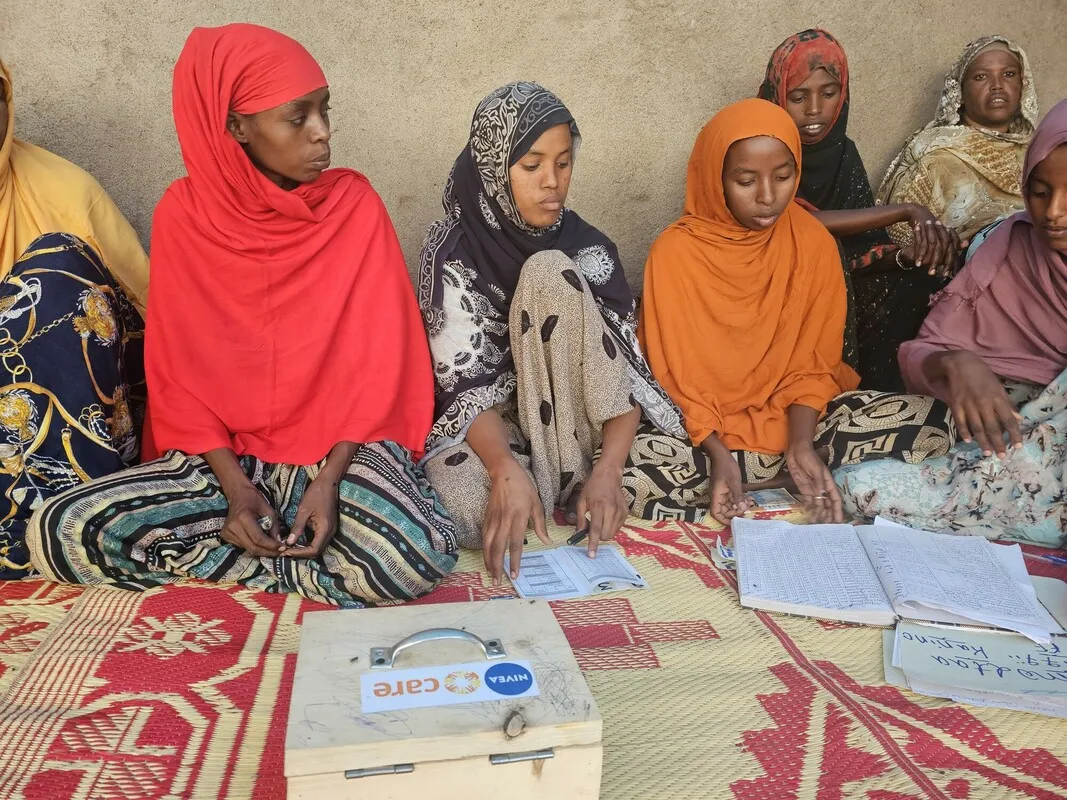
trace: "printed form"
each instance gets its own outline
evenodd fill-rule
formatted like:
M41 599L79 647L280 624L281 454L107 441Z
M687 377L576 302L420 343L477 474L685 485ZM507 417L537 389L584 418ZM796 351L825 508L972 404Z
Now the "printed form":
M648 584L625 558L616 546L602 543L598 548L596 558L590 560L585 546L567 546L524 554L521 561L519 577L513 583L520 597L537 597L554 600L584 597L603 592L635 588L647 588ZM510 559L505 555L505 572L510 571Z

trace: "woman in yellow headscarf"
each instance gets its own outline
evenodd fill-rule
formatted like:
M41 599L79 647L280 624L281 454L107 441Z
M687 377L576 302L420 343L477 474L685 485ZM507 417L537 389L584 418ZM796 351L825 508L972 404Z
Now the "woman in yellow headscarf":
M45 499L83 481L121 469L137 457L137 426L131 413L130 385L144 384L140 352L148 279L148 260L134 231L99 184L81 168L43 149L15 138L12 80L5 66L0 63L0 356L0 491L5 499L0 512L0 579L24 577L30 570L23 534L31 511Z
M699 133L689 164L684 215L655 241L646 264L640 335L653 374L682 411L692 446L680 446L663 436L646 458L633 452L629 486L644 482L646 516L688 516L709 506L712 516L723 522L748 508L743 492L761 483L794 487L811 508L832 519L841 519L841 500L828 466L873 457L915 457L917 451L945 452L950 443L945 405L927 398L856 390L858 375L842 361L846 310L846 289L836 241L815 217L794 202L800 174L801 148L798 130L786 111L765 100L749 99L724 108Z
M947 75L934 119L911 137L889 167L878 194L879 204L916 203L927 207L947 226L956 229L961 239L971 239L990 224L1025 208L1020 177L1025 154L1039 117L1038 100L1032 72L1025 51L1008 38L994 34L970 41ZM889 232L901 244L911 243L911 228L906 225L894 225Z

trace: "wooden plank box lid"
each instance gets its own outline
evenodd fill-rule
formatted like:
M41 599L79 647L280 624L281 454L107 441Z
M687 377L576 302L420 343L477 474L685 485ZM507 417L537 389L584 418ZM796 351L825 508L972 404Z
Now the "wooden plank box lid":
M492 756L572 747L596 756L586 766L599 774L602 719L569 645L547 602L540 600L510 599L480 602L390 607L360 610L312 612L304 616L286 736L285 769L292 798L294 783L310 786L313 782L303 776L337 776L396 765L475 759L488 765ZM460 629L492 644L500 642L508 661L529 660L540 691L540 696L364 714L361 707L361 676L372 670L372 648L389 648L422 631L445 628ZM477 662L486 657L479 645L470 641L435 639L404 648L396 654L395 669ZM373 668L387 682L390 669ZM392 654L377 652L375 658L388 658Z

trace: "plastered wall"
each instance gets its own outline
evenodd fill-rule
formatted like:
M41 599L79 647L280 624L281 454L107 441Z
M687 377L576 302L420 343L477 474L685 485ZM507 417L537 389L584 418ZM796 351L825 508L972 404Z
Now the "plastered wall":
M355 167L369 175L391 212L412 270L428 223L438 215L444 178L465 139L474 105L492 88L518 78L538 80L558 93L575 113L585 139L568 203L618 242L631 282L637 284L650 242L681 211L686 161L697 130L720 106L756 92L771 50L786 36L807 27L824 26L842 40L850 59L853 99L850 127L876 187L885 167L908 133L932 117L944 73L968 39L994 31L1016 39L1029 51L1044 112L1067 93L1067 0L881 0L733 0L587 0L583 2L520 2L516 0L302 0L217 1L0 0L0 53L14 73L17 135L56 151L94 173L147 241L152 209L168 183L183 173L170 112L170 72L189 29L245 20L273 26L301 40L323 65L332 85L335 165Z

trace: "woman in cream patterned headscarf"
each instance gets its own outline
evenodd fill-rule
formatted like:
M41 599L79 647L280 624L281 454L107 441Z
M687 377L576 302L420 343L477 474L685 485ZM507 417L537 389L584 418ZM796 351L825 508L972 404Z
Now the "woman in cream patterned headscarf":
M968 239L991 223L1024 207L1019 177L1026 150L1038 118L1038 103L1032 74L1026 54L1018 45L1000 35L982 37L969 43L947 76L935 118L924 128L912 136L890 166L878 195L878 203L917 203L927 206L942 222L956 229L962 239ZM895 226L890 233L900 244L911 240L908 226Z

